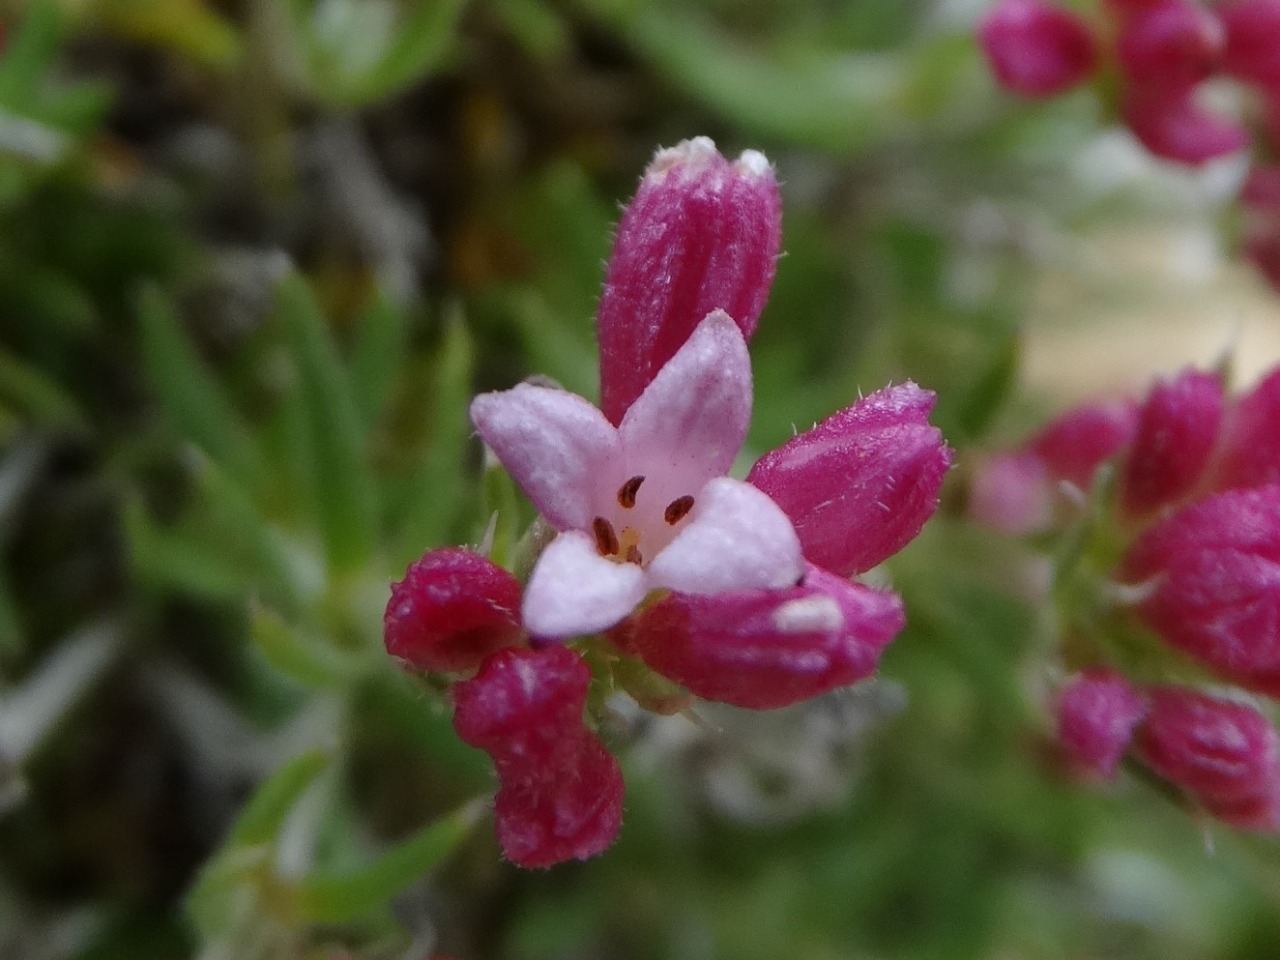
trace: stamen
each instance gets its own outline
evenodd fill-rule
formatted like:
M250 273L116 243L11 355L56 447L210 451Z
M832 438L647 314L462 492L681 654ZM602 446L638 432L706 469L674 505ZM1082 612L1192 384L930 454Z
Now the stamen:
M608 556L616 554L619 548L618 540L615 532L609 521L603 517L597 516L592 523L592 528L595 538L598 552L603 556Z
M677 498L668 504L664 512L664 518L667 524L674 525L684 518L694 507L694 497L690 495L684 495Z
M643 476L633 476L622 485L617 494L618 503L625 509L630 509L635 506L636 496L641 485L646 478Z
M643 559L642 555L636 546L628 546L626 553L626 561L639 565L643 565Z

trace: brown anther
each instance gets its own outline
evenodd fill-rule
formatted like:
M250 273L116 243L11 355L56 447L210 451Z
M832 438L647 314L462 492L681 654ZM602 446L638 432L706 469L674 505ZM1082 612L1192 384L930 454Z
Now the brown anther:
M603 556L608 556L616 554L619 548L618 539L613 527L608 520L602 517L596 517L592 522L592 528L595 538L598 552Z
M643 565L643 559L642 555L636 546L628 546L626 553L625 561L639 565Z
M664 518L667 524L674 525L684 518L692 509L695 503L693 495L684 495L677 498L668 504L664 512Z
M646 478L643 476L633 476L622 485L617 494L618 503L625 509L630 509L634 507L636 502L636 496L641 485Z

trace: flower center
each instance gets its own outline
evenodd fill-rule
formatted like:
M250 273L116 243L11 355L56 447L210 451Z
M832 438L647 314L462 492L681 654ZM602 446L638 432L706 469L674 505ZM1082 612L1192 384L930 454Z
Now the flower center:
M592 532L595 538L598 554L618 562L628 562L643 566L646 559L640 549L643 524L637 517L635 523L619 522L620 530L606 517L597 515L592 522ZM662 522L668 527L675 527L688 515L695 505L694 497L686 494L677 497L667 504L662 514ZM633 511L636 507L638 493L646 477L638 474L630 478L619 489L616 497L619 507L624 511ZM670 538L656 534L650 538L665 541ZM622 514L623 520L628 519L627 514Z

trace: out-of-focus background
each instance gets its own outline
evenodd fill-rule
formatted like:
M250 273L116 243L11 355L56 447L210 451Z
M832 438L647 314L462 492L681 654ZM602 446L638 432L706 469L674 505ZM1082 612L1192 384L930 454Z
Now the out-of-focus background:
M1193 173L1150 159L1085 91L1045 103L1019 102L995 89L971 36L980 0L8 0L0 49L0 959L221 958L1078 958L1270 960L1280 954L1280 848L1197 820L1159 790L1126 777L1101 789L1072 781L1052 750L1047 694L1058 670L1032 556L967 523L960 510L966 465L1071 399L1140 386L1153 375L1234 353L1241 383L1280 359L1280 299L1235 258L1230 202L1246 164L1228 159ZM592 317L613 222L654 148L696 135L768 153L783 183L785 259L752 349L758 391L749 455L891 380L914 379L940 395L935 418L959 455L938 519L882 574L904 595L910 622L872 683L775 714L704 708L703 723L621 717L610 744L623 756L629 791L621 841L596 861L525 873L505 864L473 801L493 788L486 758L456 741L442 699L399 673L380 648L386 585L428 546L476 541L498 508L497 538L514 538L529 509L482 462L464 414L470 395L541 373L591 397L597 392Z

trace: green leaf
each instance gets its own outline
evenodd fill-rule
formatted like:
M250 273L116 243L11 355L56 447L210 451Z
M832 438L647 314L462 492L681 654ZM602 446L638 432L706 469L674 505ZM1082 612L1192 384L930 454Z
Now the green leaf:
M361 317L359 323L359 334L354 347L351 363L351 390L366 432L372 428L381 414L404 361L408 331L407 312L380 290Z
M277 614L264 608L258 608L253 611L251 625L252 639L267 662L282 673L314 689L340 689L359 679L362 673L361 661L313 638L287 622Z
M35 420L51 427L78 430L85 429L85 420L75 401L55 382L38 369L12 354L0 350L0 397Z
M462 843L479 817L485 805L473 802L424 828L391 849L363 868L339 875L314 874L304 879L299 886L302 909L311 920L319 922L345 922L375 910L384 909L392 898L438 865Z
M949 438L953 444L973 442L982 438L1007 401L1017 381L1021 356L1021 338L1016 334L1007 338L996 350L985 367L968 387L954 412L954 422L959 432L957 436Z
M255 490L260 487L261 468L248 433L220 386L199 358L183 331L172 302L158 287L149 284L142 291L138 301L142 354L148 377L173 425L186 438L198 446L214 461L249 489Z
M435 365L433 414L429 445L421 465L408 483L402 510L395 523L400 532L396 562L407 563L418 556L428 547L441 543L455 526L467 493L463 472L471 429L468 410L471 397L475 347L460 315L453 313L446 319L444 336Z
M273 840L299 797L328 766L331 758L326 752L316 749L302 753L289 761L262 783L240 813L228 836L226 847L255 845Z
M330 571L343 576L360 569L370 561L374 551L376 536L376 497L371 473L364 453L359 414L332 339L306 282L295 274L282 279L279 289L279 305L288 333L299 374L314 472L317 515Z
M52 0L35 0L30 6L20 28L12 35L6 36L3 54L0 58L0 105L24 114L39 97L42 84L53 64L62 34L62 20L57 3Z
M453 38L455 26L466 0L430 0L415 4L410 15L396 28L395 39L386 54L361 82L354 85L347 94L348 102L358 104L380 98L422 77L439 63Z
M181 530L165 530L154 525L142 504L135 499L126 503L123 514L124 532L132 564L145 581L157 586L175 587L198 596L238 599L248 596L254 585L253 572L216 541Z

